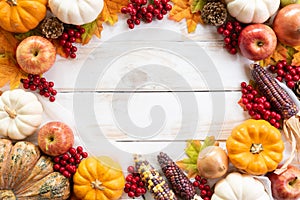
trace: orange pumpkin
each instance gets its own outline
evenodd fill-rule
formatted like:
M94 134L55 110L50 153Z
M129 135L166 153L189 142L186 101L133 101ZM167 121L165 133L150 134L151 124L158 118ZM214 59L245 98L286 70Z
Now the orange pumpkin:
M125 184L125 179L120 165L109 157L105 156L99 157L89 157L81 162L78 167L77 171L74 175L73 179L74 183L73 187L75 196L80 199L83 200L99 199L104 200L116 200L120 198L123 192Z
M249 119L244 122L233 129L231 134L228 138L226 142L226 146L229 158L232 164L239 169L243 170L251 174L256 175L261 175L276 169L278 165L281 161L283 157L284 144L281 138L281 134L279 130L273 126L268 122L264 120L259 120Z
M0 26L5 30L12 32L19 33L23 33L35 28L45 18L47 9L46 7L48 0L0 0L0 15L1 19L0 22Z

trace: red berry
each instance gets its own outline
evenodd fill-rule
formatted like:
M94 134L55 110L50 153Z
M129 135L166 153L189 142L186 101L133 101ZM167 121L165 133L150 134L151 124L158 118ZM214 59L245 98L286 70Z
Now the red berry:
M226 29L223 31L223 35L225 36L229 36L230 35L230 31Z
M75 38L81 38L81 33L77 31L76 31L74 35Z
M195 179L196 181L200 181L201 180L201 176L197 175L196 175Z
M60 167L59 172L62 173L65 171L65 167Z
M37 88L37 86L35 85L30 85L29 88L30 90L35 91Z
M66 154L63 154L62 159L66 161L70 158L69 154L68 153L64 153Z
M85 28L82 28L82 26L79 30L79 31L81 34L85 33Z
M88 153L86 152L82 152L81 154L82 158L87 158L88 157Z
M72 155L75 155L77 151L76 150L74 147L72 147L69 149L69 153Z
M128 194L129 197L134 197L135 195L136 194L132 191L128 192Z
M72 43L73 43L77 40L76 39L73 35L72 37L70 37L68 41Z
M70 37L69 36L68 33L64 32L61 36L61 39L66 40Z
M66 169L65 172L64 170L62 174L67 178L70 178L71 176L70 171L69 173Z
M125 183L125 188L130 188L131 186L131 184L129 183Z
M55 163L59 163L60 161L60 157L59 156L55 156L53 159L53 160Z
M194 181L193 184L194 187L198 187L199 186L199 182L198 181Z
M134 24L132 23L127 25L129 26L128 27L131 29L135 28L134 27Z
M126 176L126 178L125 178L127 182L131 182L133 178L132 174L128 174L130 175Z
M219 34L223 34L224 30L225 30L223 26L219 26L217 29L217 31Z
M69 29L67 33L68 33L69 36L73 36L75 33L74 29Z
M72 59L76 58L76 54L73 52L71 53L70 54L70 58L74 58Z
M126 7L122 7L121 9L121 13L125 14L129 13L128 12Z
M134 173L135 172L135 168L133 166L129 166L128 165L127 170L129 173Z
M155 17L159 20L162 20L163 19L163 15L161 14L159 14Z
M166 4L165 7L166 10L169 11L172 9L172 5L170 4Z
M57 163L58 164L54 164L53 167L54 170L57 171L59 170L61 166Z
M78 154L79 153L82 153L83 151L83 147L81 146L77 146L76 150Z
M70 163L74 164L75 163L75 159L72 157L70 157L68 161Z
M291 81L288 81L287 83L287 87L291 88L291 89L295 87L295 82Z
M81 162L81 159L75 159L75 163L78 164Z
M75 160L78 159L82 158L81 157L80 153L78 153L73 156Z

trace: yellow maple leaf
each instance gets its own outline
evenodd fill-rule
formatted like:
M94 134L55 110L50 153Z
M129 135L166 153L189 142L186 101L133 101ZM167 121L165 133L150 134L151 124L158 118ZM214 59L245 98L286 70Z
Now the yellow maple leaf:
M281 60L285 60L289 62L290 63L292 59L294 54L295 54L295 49L292 47L287 46L282 44L283 43L278 43L275 50L272 55L265 59L260 61L260 64L263 66L271 65L276 63Z
M293 48L297 51L293 56L292 63L291 64L296 66L300 66L300 46L297 46Z
M8 85L9 83L10 89L14 89L19 87L20 83L20 80L27 77L27 74L23 71L21 69L18 65L16 61L13 57L12 55L6 54L1 54L0 57L0 87L4 87L7 83Z
M173 3L174 4L172 9L169 14L169 19L173 20L177 22L182 21L180 20L186 19L186 23L188 31L188 33L194 32L196 30L197 24L201 23L202 25L203 23L201 17L200 12L192 13L191 9L191 5L192 1L190 0L171 0Z
M118 21L118 12L119 14L122 7L127 5L128 4L128 0L104 0L104 6L102 12L101 11L100 17L103 22L107 22L108 24L113 25Z

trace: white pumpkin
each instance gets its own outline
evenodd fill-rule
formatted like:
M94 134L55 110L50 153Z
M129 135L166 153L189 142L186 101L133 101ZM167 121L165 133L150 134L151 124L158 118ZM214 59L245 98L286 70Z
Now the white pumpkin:
M8 90L4 92L0 97L0 136L8 138L15 140L21 140L33 134L37 129L40 125L42 121L43 108L41 103L39 102L37 97L33 93L25 91L21 89L16 89L14 90Z
M227 5L227 9L230 15L235 18L239 21L243 23L263 23L267 21L279 8L280 4L280 0L225 0L225 1Z
M217 182L215 186L214 193L211 199L214 200L269 200L271 199L269 195L265 190L263 183L249 175L236 172L233 172L229 174L224 178Z
M61 21L68 24L79 25L89 23L96 19L101 12L103 8L104 4L104 0L49 0L48 2L52 13Z

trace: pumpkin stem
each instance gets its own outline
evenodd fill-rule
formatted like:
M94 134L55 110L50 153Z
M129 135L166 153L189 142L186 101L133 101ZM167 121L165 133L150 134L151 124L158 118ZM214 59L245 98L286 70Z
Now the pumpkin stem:
M263 152L263 148L262 144L257 144L253 143L250 148L250 152L254 154L259 154L262 150Z
M16 111L9 108L8 106L4 105L4 109L9 116L10 118L14 119L17 115Z
M6 0L7 3L11 6L17 6L17 1L15 0Z
M91 183L91 187L94 189L103 190L106 188L102 186L102 182L97 179Z
M4 199L3 200L7 199L8 200L8 199L11 200L16 200L16 196L14 194L12 190L0 190L0 199Z

